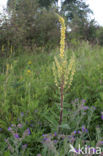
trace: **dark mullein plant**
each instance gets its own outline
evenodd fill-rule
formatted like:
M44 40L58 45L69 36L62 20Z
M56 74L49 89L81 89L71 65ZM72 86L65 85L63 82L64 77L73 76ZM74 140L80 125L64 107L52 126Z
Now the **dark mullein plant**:
M59 19L59 21L61 25L61 33L60 48L60 53L58 57L59 58L55 57L55 61L53 65L53 74L55 79L55 83L58 88L60 88L60 113L59 126L59 130L60 132L60 127L62 123L63 117L63 108L64 94L65 94L64 92L66 88L70 88L71 84L73 80L73 78L75 71L75 59L74 54L71 58L69 63L68 65L67 57L65 51L65 32L66 28L64 18L59 15L57 13L57 15Z

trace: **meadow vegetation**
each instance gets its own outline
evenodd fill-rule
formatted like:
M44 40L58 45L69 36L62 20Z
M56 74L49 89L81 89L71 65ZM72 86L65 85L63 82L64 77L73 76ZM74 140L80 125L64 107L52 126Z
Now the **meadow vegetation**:
M97 148L103 148L103 138L102 134L103 130L103 56L103 46L102 36L103 28L96 25L94 20L89 21L87 15L91 11L84 1L82 2L78 0L69 2L66 0L62 3L60 12L57 4L57 0L43 1L32 0L16 1L8 0L8 5L7 7L8 19L4 14L0 23L0 156L77 156L77 153L70 152L70 145L73 145L75 152L78 152L78 145L85 147L87 151L90 150L89 152L89 156L94 156L98 151L97 155L103 156L103 150L101 153ZM85 152L84 150L84 155L88 156ZM79 155L83 155L82 151ZM90 149L92 146L95 149Z
M76 59L76 71L71 87L67 89L64 95L63 120L61 126L61 133L58 133L58 127L60 108L60 93L55 84L52 69L55 55L56 57L59 53L59 48L49 54L45 52L41 53L32 52L22 53L16 56L14 50L10 57L1 59L0 66L0 83L1 81L0 90L0 139L2 140L0 143L0 149L1 155L35 155L40 154L44 156L49 155L58 155L64 155L68 154L69 146L69 142L72 142L76 147L78 143L82 143L82 145L86 143L90 146L94 146L95 147L98 142L102 141L102 132L103 128L102 124L103 120L103 105L102 107L103 99L103 89L102 85L103 77L103 70L102 68L103 64L102 60L103 54L103 48L98 46L93 47L87 42L82 42L77 45L76 49L69 48L66 51L68 61L74 52ZM48 141L50 144L49 146Z

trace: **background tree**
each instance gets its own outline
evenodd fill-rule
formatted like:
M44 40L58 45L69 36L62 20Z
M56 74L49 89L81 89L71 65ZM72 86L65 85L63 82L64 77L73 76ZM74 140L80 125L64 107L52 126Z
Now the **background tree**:
M64 0L62 3L62 8L61 6L62 10L61 8L62 14L63 12L66 17L67 17L68 21L70 21L74 18L76 17L74 16L77 16L82 19L83 18L87 18L88 14L91 13L92 13L92 12L89 7L85 2L84 0L80 1L82 0Z
M12 0L8 1L8 5L9 13L10 17L7 22L2 25L2 30L5 24L7 25L7 26L5 30L10 38L9 40L11 44L12 44L15 46L19 45L28 46L32 47L32 45L38 47L45 47L49 48L50 47L54 47L58 44L59 40L59 32L57 18L55 14L55 11L50 9L48 10L40 6L40 4L36 1L38 0L29 0L15 1L16 6L12 3L9 3L13 1ZM9 33L8 31L9 29Z
M95 21L93 20L89 21L85 19L85 18L81 20L79 17L76 17L75 19L74 17L70 24L70 26L72 38L78 39L81 40L79 39L83 40L87 40L92 43L96 43L96 32L98 27Z
M96 40L99 45L103 46L103 27L102 26L98 26L98 28L96 32Z
M39 5L41 7L48 8L53 4L55 4L59 1L57 0L33 0L36 1ZM8 0L7 6L12 9L15 8L17 9L18 7L16 6L21 5L19 4L25 0Z
M17 47L21 45L23 47L27 46L31 47L35 46L36 47L41 47L49 49L57 46L59 42L60 38L60 33L59 28L60 26L56 17L55 12L59 12L66 19L67 35L67 39L70 43L70 41L73 38L81 40L87 40L94 43L98 42L99 44L101 39L99 31L97 33L97 29L99 29L94 20L89 21L88 16L92 12L89 7L86 3L85 0L81 1L82 0L66 0L62 1L61 6L61 10L58 10L57 4L58 0L8 0L8 7L7 9L9 17L5 20L1 21L0 33L1 33L0 41L1 45L3 44L7 45L8 42L15 47ZM97 35L98 37L95 36Z

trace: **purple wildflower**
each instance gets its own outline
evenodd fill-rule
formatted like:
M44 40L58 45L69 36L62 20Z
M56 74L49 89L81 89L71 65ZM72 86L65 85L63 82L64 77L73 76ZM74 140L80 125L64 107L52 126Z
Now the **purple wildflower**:
M41 135L44 137L45 137L48 135L46 134Z
M27 128L28 134L29 136L31 134L30 130L31 129Z
M18 128L22 128L22 124L18 124L17 126Z
M2 128L0 128L0 133L2 130Z
M78 154L78 151L75 147L75 150Z
M29 135L30 135L30 129L29 128L25 130L23 134L23 138L24 138Z
M101 112L101 118L103 121L103 112Z
M39 111L36 109L35 108L34 113L37 113Z
M61 137L62 140L64 140L64 137Z
M88 133L88 131L83 124L82 128L82 132L84 132Z
M47 136L46 138L43 138L43 141L47 141L48 140Z
M14 136L17 140L19 137L18 133L15 133Z
M27 144L23 144L25 145L22 145L22 149L25 150L27 148Z
M21 111L21 117L25 116L24 115L23 111L22 113Z
M50 132L49 136L52 137L52 134Z
M85 104L87 102L85 101L87 100L83 99L81 100L82 104Z
M30 127L33 127L35 125L31 124L30 123Z
M12 124L11 123L11 127L16 127L16 125Z
M57 140L56 140L53 141L55 145L57 142Z
M91 107L95 110L96 110L96 107L94 106Z
M70 135L69 134L68 139L71 139L73 137Z
M73 101L76 103L80 100L77 98Z
M78 134L81 134L81 131L78 131Z
M57 133L55 131L54 136L57 136Z
M78 133L76 132L78 131L74 131L74 134Z
M96 153L96 149L95 148L91 149L93 148L90 149L91 151Z
M103 144L103 141L100 141L100 144Z
M41 154L37 154L37 156L41 156Z
M82 129L82 131L85 132L85 126L83 124Z
M75 139L73 136L71 139L71 143L72 143L76 140Z
M90 108L87 106L83 106L83 108L82 106L83 110L88 110Z
M13 129L10 127L9 126L8 131L11 131Z

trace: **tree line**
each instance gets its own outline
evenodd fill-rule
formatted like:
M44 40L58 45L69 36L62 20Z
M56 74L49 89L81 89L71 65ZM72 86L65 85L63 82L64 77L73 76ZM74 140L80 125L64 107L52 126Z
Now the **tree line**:
M96 44L103 45L103 27L102 27L98 25L97 24L95 20L90 20L89 17L93 12L90 9L85 0L65 0L61 1L61 6L59 9L58 4L58 0L8 0L7 7L4 14L2 14L2 17L0 21L0 47L2 47L2 45L9 46L17 47L20 46L34 48L32 47L37 47L46 48L46 50L53 48L54 48L59 44L60 38L60 25L57 18L56 13L58 13L64 17L66 22L67 31L66 32L66 41L68 45L70 44L72 40L84 40L88 41L93 44Z

